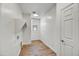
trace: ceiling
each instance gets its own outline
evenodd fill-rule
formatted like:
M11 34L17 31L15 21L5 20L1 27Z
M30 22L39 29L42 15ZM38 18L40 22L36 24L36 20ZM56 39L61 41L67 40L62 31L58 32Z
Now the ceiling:
M57 5L54 3L21 3L19 4L21 9L24 14L28 14L29 13L30 14L34 11L41 16L42 15L43 15L49 10L52 8L53 8L53 6Z

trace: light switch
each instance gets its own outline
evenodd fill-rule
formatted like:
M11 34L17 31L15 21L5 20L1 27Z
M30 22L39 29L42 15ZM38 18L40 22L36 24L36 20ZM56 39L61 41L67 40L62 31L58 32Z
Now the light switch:
M19 36L17 36L17 41L19 38Z

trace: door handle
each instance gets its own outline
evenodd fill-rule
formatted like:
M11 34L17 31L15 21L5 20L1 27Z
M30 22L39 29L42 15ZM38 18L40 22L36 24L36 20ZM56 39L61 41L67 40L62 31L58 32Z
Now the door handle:
M62 44L64 41L65 40L61 40Z

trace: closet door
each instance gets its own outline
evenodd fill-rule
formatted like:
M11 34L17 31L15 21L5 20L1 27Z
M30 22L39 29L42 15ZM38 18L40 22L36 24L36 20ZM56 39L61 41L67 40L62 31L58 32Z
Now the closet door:
M76 30L78 25L76 25L77 23L77 17L75 16L79 16L77 14L78 7L77 9L77 4L70 4L68 5L62 9L61 10L61 41L60 39L61 43L61 55L68 56L76 55L78 53L76 51L77 47L76 47L78 43L77 42L77 38L76 40L77 32L76 34L77 31Z

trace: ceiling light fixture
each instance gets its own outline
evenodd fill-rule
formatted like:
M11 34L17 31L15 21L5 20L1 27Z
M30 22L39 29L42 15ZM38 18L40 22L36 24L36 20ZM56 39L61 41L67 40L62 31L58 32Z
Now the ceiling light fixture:
M34 10L33 15L34 16L36 17L39 16Z

